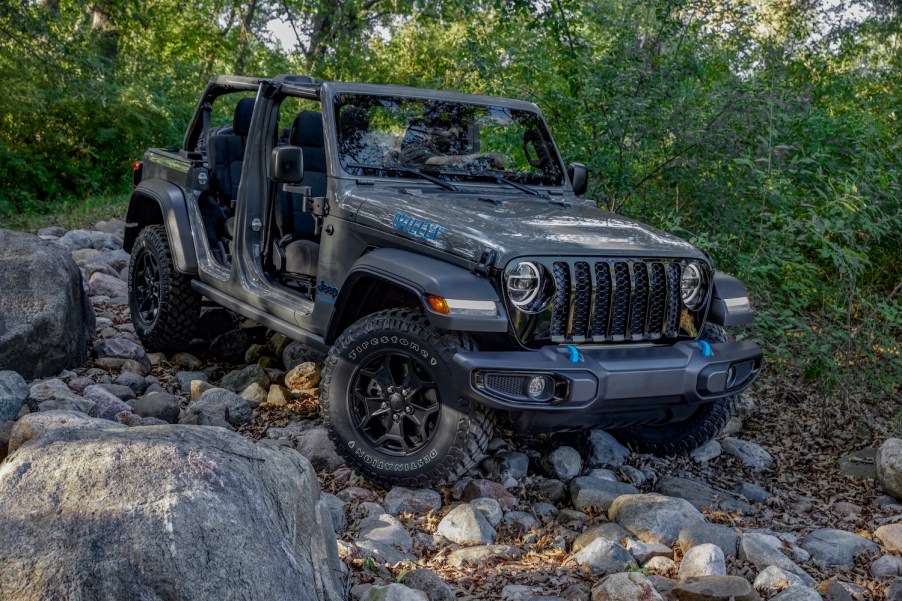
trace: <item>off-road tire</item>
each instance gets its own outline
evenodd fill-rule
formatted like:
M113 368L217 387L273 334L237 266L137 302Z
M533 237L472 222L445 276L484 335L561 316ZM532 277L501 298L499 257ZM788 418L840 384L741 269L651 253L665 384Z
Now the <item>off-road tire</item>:
M703 445L717 436L723 429L734 413L739 395L732 395L701 405L687 420L658 426L633 426L616 430L611 433L638 451L661 455L685 454ZM701 339L711 343L731 342L732 338L722 327L713 324L706 324L702 332Z
M325 360L320 391L320 402L326 426L337 450L351 466L371 481L379 484L421 487L443 483L459 478L482 459L494 429L494 415L492 410L459 395L451 374L451 362L455 352L476 350L472 340L464 334L438 332L431 328L421 312L410 309L391 309L367 316L350 326L338 339ZM354 418L353 390L360 381L362 370L388 356L403 358L407 355L432 377L440 407L433 432L422 447L405 455L389 454L367 437Z
M185 347L195 336L201 308L201 296L191 288L191 278L178 272L174 265L165 227L161 225L152 225L144 228L139 234L132 249L128 275L129 307L135 331L148 351L170 351ZM151 312L150 306L156 303L156 309Z

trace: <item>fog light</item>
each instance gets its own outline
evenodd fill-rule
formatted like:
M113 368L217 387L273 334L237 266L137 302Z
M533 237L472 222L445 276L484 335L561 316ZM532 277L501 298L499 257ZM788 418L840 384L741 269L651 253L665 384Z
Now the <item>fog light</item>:
M528 393L534 400L543 400L547 398L550 392L548 378L545 376L535 376L529 381L528 388Z

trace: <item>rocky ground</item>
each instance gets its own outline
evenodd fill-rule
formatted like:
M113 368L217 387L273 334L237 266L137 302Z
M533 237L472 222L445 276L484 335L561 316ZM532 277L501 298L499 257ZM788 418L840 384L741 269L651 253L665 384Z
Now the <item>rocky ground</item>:
M0 372L0 458L16 419L31 412L65 408L130 425L177 423L232 428L263 445L293 447L311 460L330 503L341 557L350 570L349 599L502 599L506 600L701 599L902 599L902 505L876 485L875 449L887 437L882 418L865 403L824 401L772 374L741 400L739 412L719 438L688 457L657 457L629 452L607 433L516 439L501 427L477 473L438 490L380 489L362 480L336 455L320 422L317 403L320 356L300 344L211 306L200 319L204 337L177 354L145 353L130 323L124 274L129 256L121 249L122 223L113 221L83 231L43 230L40 235L65 246L82 270L97 319L90 363L47 380L27 382L13 372ZM902 467L902 453L891 439L880 452L881 481L890 488Z

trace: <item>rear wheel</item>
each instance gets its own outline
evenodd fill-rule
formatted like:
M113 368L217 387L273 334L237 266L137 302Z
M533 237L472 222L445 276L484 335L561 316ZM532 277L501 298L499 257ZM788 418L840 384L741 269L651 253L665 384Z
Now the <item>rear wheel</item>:
M460 476L482 459L493 430L494 418L490 410L460 396L451 376L451 359L456 352L475 348L466 335L441 334L430 328L424 316L417 311L394 309L367 316L349 327L332 348L324 364L320 401L325 417L325 423L338 450L352 466L369 479L378 483L420 486L439 483Z
M682 454L690 452L716 437L723 429L732 416L738 399L738 395L731 395L700 405L688 419L678 422L657 426L633 426L616 430L613 434L639 451L659 455ZM701 339L711 343L731 342L732 338L722 327L713 324L706 324L702 332Z
M191 278L180 273L175 269L164 225L152 225L144 228L137 237L131 255L128 278L129 306L133 324L146 349L168 351L183 347L194 338L200 314L202 297L191 288Z

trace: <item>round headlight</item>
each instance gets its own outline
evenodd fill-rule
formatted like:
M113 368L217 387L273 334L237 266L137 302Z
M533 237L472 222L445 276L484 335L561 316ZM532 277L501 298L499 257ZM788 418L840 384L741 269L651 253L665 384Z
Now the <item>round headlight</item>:
M520 262L507 274L506 283L508 296L511 302L517 307L521 309L528 310L531 303L536 300L542 287L541 271L537 265L531 262Z
M683 304L690 309L697 309L701 304L704 299L704 282L702 268L696 263L688 263L683 270L681 278L681 293Z

